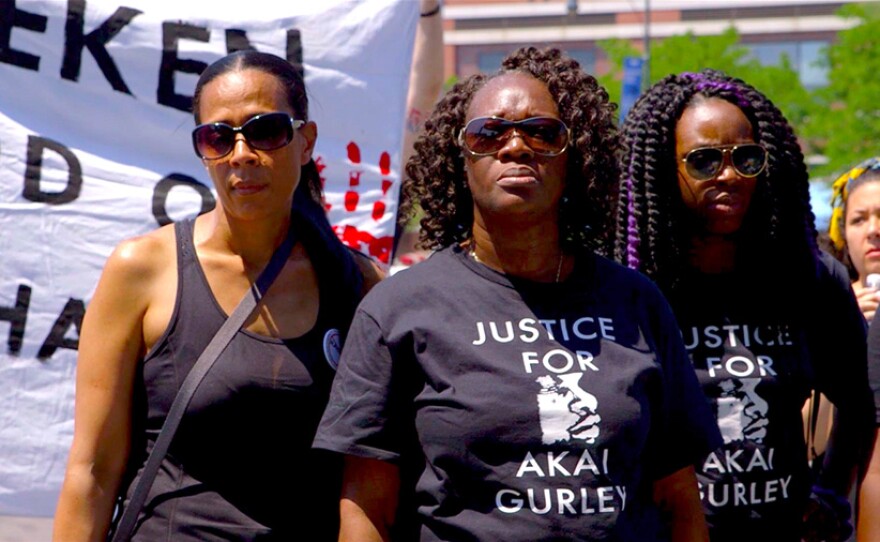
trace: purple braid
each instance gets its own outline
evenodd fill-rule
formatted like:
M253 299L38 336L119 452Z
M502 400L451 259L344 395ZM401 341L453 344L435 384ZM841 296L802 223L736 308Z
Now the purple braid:
M625 180L625 184L627 192L627 237L626 258L627 266L633 269L639 269L640 264L640 260L638 252L640 242L638 228L637 219L635 215L635 199L634 194L633 165L631 160L628 169L628 175Z
M740 87L732 82L709 79L705 74L689 72L681 73L682 79L694 81L695 85L694 87L697 92L702 92L708 90L715 90L723 92L728 92L736 98L736 104L741 108L750 108L750 103Z
M739 107L752 124L754 140L768 151L768 164L750 204L749 212L738 235L743 250L739 253L745 270L754 262L771 260L796 270L794 274L808 281L815 271L817 254L814 218L809 205L809 183L803 155L793 130L783 115L769 99L747 83L714 70L705 70L699 73L688 72L670 75L650 87L634 104L623 124L620 160L619 218L615 233L614 256L623 265L637 268L667 291L681 281L689 265L687 258L691 217L683 204L675 179L675 135L678 119L686 108L705 99L719 98Z

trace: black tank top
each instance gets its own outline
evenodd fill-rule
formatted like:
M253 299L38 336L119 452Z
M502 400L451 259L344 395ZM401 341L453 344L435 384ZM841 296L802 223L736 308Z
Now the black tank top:
M299 338L277 340L240 329L196 391L151 490L132 540L154 541L259 540L337 540L340 458L311 449L312 439L329 394L341 341L339 330L346 331L350 320L349 303L337 298L343 289L321 277L334 276L327 260L304 243L319 277L319 312L315 326ZM183 379L226 317L211 291L196 254L193 241L193 220L175 225L178 256L178 288L175 308L166 332L144 359L136 388L132 460L136 480Z

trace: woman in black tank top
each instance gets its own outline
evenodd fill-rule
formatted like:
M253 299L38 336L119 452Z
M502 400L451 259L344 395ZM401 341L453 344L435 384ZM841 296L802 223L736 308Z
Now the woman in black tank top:
M338 530L338 469L333 460L310 449L315 429L325 406L341 346L355 308L365 289L380 278L380 272L366 259L352 255L336 238L321 207L321 184L312 154L317 134L315 123L308 121L308 104L301 72L281 57L245 50L219 60L201 74L194 96L194 148L214 182L218 197L217 208L201 216L121 243L108 261L84 321L79 350L74 441L55 519L55 541L105 539L119 495L125 506L185 375L290 231L297 241L290 256L256 311L217 360L193 396L140 514L131 540L335 540Z

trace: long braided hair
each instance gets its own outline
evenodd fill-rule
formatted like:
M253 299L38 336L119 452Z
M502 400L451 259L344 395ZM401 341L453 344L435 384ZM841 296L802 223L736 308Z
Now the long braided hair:
M615 105L609 102L607 92L572 59L554 48L540 50L534 47L525 47L514 52L503 61L501 70L493 75L476 74L458 83L439 101L414 146L414 153L407 163L401 216L404 223L413 214L415 201L423 211L420 243L424 248L439 249L470 238L473 219L473 200L467 182L462 151L457 145L455 136L465 123L467 110L474 95L491 79L509 73L527 73L546 85L558 108L560 117L571 130L571 140L568 150L567 174L559 213L560 245L571 254L588 249L605 253L613 224L613 203L617 180L617 132L614 122Z
M683 203L677 179L675 127L687 106L701 99L720 98L739 107L752 124L755 141L766 148L769 154L767 168L760 176L741 231L737 233L743 258L753 262L763 258L785 263L786 268L814 272L818 254L814 218L809 201L808 176L801 149L790 125L768 98L747 83L715 70L704 70L698 73L672 74L655 84L640 97L627 116L623 126L620 159L620 193L613 253L618 261L651 277L666 291L680 280L687 267L687 249L693 232L689 231L690 212ZM807 262L808 269L799 265Z

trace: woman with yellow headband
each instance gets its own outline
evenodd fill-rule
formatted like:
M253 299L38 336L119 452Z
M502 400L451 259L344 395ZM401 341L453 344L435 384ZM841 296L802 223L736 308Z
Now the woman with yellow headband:
M829 227L829 236L838 257L848 268L853 281L852 286L860 307L868 323L874 319L880 298L878 287L870 277L875 274L880 280L880 181L880 157L874 157L859 164L839 177L833 184L832 215ZM875 439L873 453L860 489L857 540L863 542L880 540L880 514L876 514L880 506L880 440ZM880 326L872 324L868 336L868 365L869 379L875 394L875 404L878 408L876 420L880 426Z
M875 157L861 163L839 177L833 184L832 213L829 228L829 235L839 258L849 269L853 288L861 310L868 322L872 320L880 302L880 294L877 289L880 285L880 184L874 181L880 181L880 157Z

